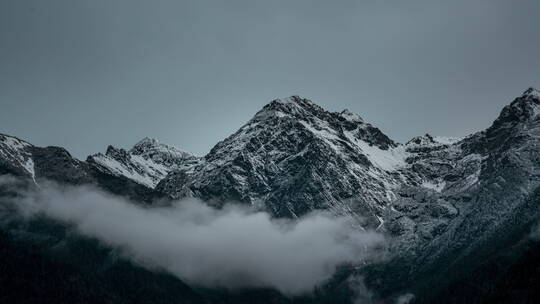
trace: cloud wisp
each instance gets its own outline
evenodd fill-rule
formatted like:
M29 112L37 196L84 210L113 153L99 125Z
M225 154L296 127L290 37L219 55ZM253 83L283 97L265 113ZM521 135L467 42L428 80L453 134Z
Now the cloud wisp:
M236 205L229 205L218 211L194 199L178 201L170 206L148 208L139 206L122 198L109 195L95 189L86 187L64 188L48 185L16 202L25 216L43 215L72 225L79 234L98 239L105 244L119 250L125 256L148 268L166 270L189 284L206 287L217 287L229 289L267 287L274 288L287 295L297 295L309 293L317 286L330 278L338 266L347 263L360 263L371 256L383 242L383 237L375 232L360 231L352 226L348 218L332 216L326 212L313 213L297 220L274 220L266 212L258 212Z

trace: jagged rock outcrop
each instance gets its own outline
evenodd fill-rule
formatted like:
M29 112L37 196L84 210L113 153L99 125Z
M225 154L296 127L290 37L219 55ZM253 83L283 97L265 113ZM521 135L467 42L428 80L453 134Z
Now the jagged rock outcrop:
M539 112L540 96L536 90L529 89L505 108L490 127L445 148L427 151L425 155L416 161L422 163L422 171L445 184L434 191L419 187L404 187L391 206L399 212L388 214L386 229L398 238L393 249L394 259L372 273L373 286L384 293L408 290L420 296L417 301L431 303L436 299L441 303L446 301L463 302L465 298L441 296L448 295L448 286L457 286L456 282L467 282L467 274L486 264L493 263L504 254L520 255L519 242L527 242L531 229L540 219L538 190L540 185L540 120ZM478 283L467 286L476 290L466 294L481 293L487 282Z
M154 139L144 138L128 151L110 146L108 146L105 154L100 153L92 155L87 158L87 162L91 164L103 172L113 175L125 177L150 188L155 188L158 182L166 176L170 171L189 168L199 162L199 158L189 153L168 145L163 144Z
M31 151L32 145L27 142L12 136L9 136L4 134L0 134L0 174L4 175L9 174L17 176L23 176L31 178L34 178L35 174L34 169L34 164Z
M160 198L166 197L164 194L124 176L110 173L94 163L81 161L75 158L66 150L60 147L38 147L12 136L0 134L0 175L17 177L26 182L26 187L32 187L44 182L52 181L64 185L91 185L99 187L111 193L128 197L134 201L149 204Z
M376 218L392 198L394 189L401 184L403 178L398 169L407 165L405 161L407 154L404 147L395 143L375 127L350 112L333 113L325 110L308 100L294 96L286 99L275 100L266 106L234 134L216 145L204 158L201 163L191 168L173 172L160 182L156 189L177 198L184 197L198 197L218 206L226 202L235 201L252 205L268 210L276 216L297 217L317 209L330 209L338 213L361 214L380 224Z

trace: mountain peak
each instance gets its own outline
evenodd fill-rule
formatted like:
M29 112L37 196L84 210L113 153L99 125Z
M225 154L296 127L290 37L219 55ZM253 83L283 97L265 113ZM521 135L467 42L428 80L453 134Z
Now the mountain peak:
M309 100L298 95L292 95L286 98L279 98L272 101L271 103L273 102L283 104L301 104L305 102L307 102L313 104L313 102Z
M532 98L540 100L540 91L532 87L530 87L522 94L521 98L523 98L527 99Z
M131 149L127 151L121 148L117 148L111 145L108 146L105 154L99 153L92 155L87 158L87 162L96 166L101 170L108 173L119 176L123 176L145 186L152 188L171 171L192 166L198 163L199 158L189 153L168 145L160 143L158 140L146 137L136 143Z
M472 148L483 153L487 151L504 148L515 145L515 140L521 140L527 138L526 134L538 123L540 116L540 93L535 89L531 87L526 90L522 95L516 98L502 109L499 115L490 127L485 130L474 135L482 140Z
M265 105L262 110L254 116L258 118L272 116L276 116L280 117L287 116L291 116L299 118L307 115L311 115L319 113L326 112L323 108L319 106L310 100L296 95L294 95L289 97L280 99L276 99Z
M33 146L29 143L16 137L0 133L0 165L2 164L2 160L8 160L5 164L16 164L11 166L3 172L0 167L0 175L6 173L12 173L23 172L24 175L30 175L33 179L34 175L34 164L31 155L30 148Z
M134 145L129 151L129 153L136 155L148 156L151 157L155 154L165 154L174 155L178 157L185 158L194 157L191 153L187 152L176 147L161 143L157 140L149 137L145 137Z
M129 154L126 150L121 148L117 148L112 145L108 145L106 150L105 154L114 158L129 158Z
M341 117L345 118L347 120L354 122L364 122L364 120L357 114L352 112L347 109L344 109L343 111L339 113Z
M325 136L333 132L335 136L346 136L341 132L353 132L355 137L385 150L396 145L393 141L384 134L377 128L366 122L358 115L346 109L340 112L334 112L328 111L310 100L294 95L290 97L282 99L275 99L266 105L246 124L239 130L242 134L254 127L260 127L261 124L272 126L282 126L285 124L290 124L313 133L317 136Z
M149 137L145 137L135 144L133 148L137 147L146 146L155 146L159 145L159 141L155 139Z
M413 138L406 143L408 145L427 145L436 143L436 142L433 136L428 133L425 133L427 134L421 136L417 136Z
M397 185L401 182L399 170L407 166L405 159L409 154L403 147L396 144L381 131L350 111L332 112L326 110L309 100L296 96L283 99L275 99L269 103L236 132L214 146L199 165L186 170L173 172L159 183L157 189L175 197L192 196L204 199L209 198L216 205L230 201L237 201L267 208L275 215L296 217L318 208L333 208L345 212L339 202L344 198L361 200L365 206L382 206L392 196L383 185Z
M517 98L510 104L504 107L499 116L495 121L492 127L496 127L502 124L511 123L526 122L536 118L540 113L540 92L537 90L531 87L524 92L521 96Z

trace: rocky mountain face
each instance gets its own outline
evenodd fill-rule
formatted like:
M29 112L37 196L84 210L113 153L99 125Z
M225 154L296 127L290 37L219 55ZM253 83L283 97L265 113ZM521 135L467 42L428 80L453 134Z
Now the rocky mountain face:
M225 202L235 201L256 206L268 210L277 217L297 217L317 209L329 209L339 213L358 214L372 218L373 222L380 224L377 218L395 195L394 190L409 179L399 171L408 165L405 160L408 155L405 147L397 144L379 130L356 115L346 111L334 113L325 110L308 100L294 96L286 99L272 101L234 134L216 145L196 167L176 171L170 174L157 185L157 189L174 197L198 197L215 205L219 206Z
M502 110L501 114L488 129L472 135L443 149L428 149L425 155L412 163L412 170L419 163L418 170L429 173L433 181L444 183L434 191L420 187L404 187L392 205L397 212L388 214L386 229L398 240L393 247L394 259L373 273L371 278L380 290L394 291L408 289L419 295L418 302L469 302L468 298L460 298L461 293L450 294L448 288L468 281L470 272L489 273L488 265L499 267L498 276L504 276L505 271L512 266L514 260L507 256L519 256L531 246L530 233L540 216L538 206L540 202L539 189L540 141L538 135L540 131L540 94L535 89L530 89ZM496 284L488 283L494 278L486 275L485 280L466 285L469 290L466 294L472 298L486 292ZM475 302L483 302L484 297L477 298ZM498 262L506 255L506 263Z
M190 168L199 162L199 158L189 153L168 145L163 144L154 139L145 138L128 151L110 146L108 146L105 154L100 153L92 155L87 158L87 162L91 164L106 174L125 177L150 188L155 188L158 182L166 176L171 171Z
M461 139L435 137L428 134L414 138L403 144L394 142L376 127L349 111L329 112L310 101L296 96L272 101L236 132L216 145L208 154L201 158L146 138L129 150L108 147L106 153L95 154L82 161L73 158L64 149L56 147L37 147L11 136L0 135L0 173L23 177L31 183L39 183L46 179L68 184L92 184L116 194L127 196L136 201L150 204L158 199L196 197L215 207L234 202L269 211L275 217L300 217L314 210L326 210L355 217L359 226L384 232L390 241L388 258L381 262L357 270L377 299L384 301L411 292L418 303L466 303L470 299L480 302L496 297L495 287L509 281L505 274L517 275L526 268L522 263L539 251L529 234L540 218L538 205L540 197L540 93L534 89L528 89L505 108L489 128ZM496 277L489 274L493 266L499 270ZM470 277L471 271L477 273L477 277ZM467 292L450 292L457 289Z
M52 181L60 184L73 185L94 185L114 194L125 196L137 202L148 204L165 195L134 179L129 175L123 175L113 171L108 171L102 166L90 160L86 162L75 159L66 149L59 147L38 147L12 136L0 134L0 174L7 174L21 178L27 181L31 187L47 181Z
M235 201L256 206L268 210L277 217L296 217L318 209L329 209L338 214L346 214L362 217L365 225L382 228L386 218L400 213L392 206L400 193L410 186L439 192L444 188L468 187L476 172L470 165L479 159L475 153L465 157L456 139L439 138L428 135L417 137L405 144L399 144L391 140L378 129L358 116L346 110L341 112L329 112L308 100L294 96L287 99L272 101L259 112L237 132L215 146L198 165L171 173L158 184L156 189L175 198L186 197L198 197L218 206L225 202ZM458 163L463 172L459 172L453 167ZM465 173L469 180L460 179ZM450 171L456 173L455 177L450 176Z

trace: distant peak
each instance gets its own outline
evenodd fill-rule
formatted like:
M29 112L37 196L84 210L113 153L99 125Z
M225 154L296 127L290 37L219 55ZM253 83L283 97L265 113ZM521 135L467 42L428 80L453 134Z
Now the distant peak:
M169 145L161 143L156 139L148 137L144 137L144 138L134 145L129 152L135 155L141 155L149 153L153 154L158 153L176 154L185 157L189 157L193 156L191 153Z
M355 122L363 122L363 119L357 114L352 112L347 109L344 109L343 111L339 113L341 117L345 118L347 120Z
M292 96L285 98L276 99L272 101L269 105L281 105L288 106L305 108L306 107L315 107L320 108L320 107L310 100L299 96L297 95L292 95Z
M452 145L459 142L463 138L455 137L437 136L433 136L427 132L426 134L421 136L417 136L413 138L406 143L407 146L418 147L440 146L441 145Z
M533 98L540 99L540 91L532 87L530 87L523 93L521 97L524 98Z
M107 149L105 154L112 157L117 158L129 158L129 155L127 151L121 148L117 148L111 145L108 145Z
M267 118L278 116L279 117L290 116L298 118L307 115L313 115L313 114L326 112L323 108L319 106L310 100L296 95L285 98L275 99L269 103L264 106L262 110L258 112L255 116L256 119Z
M421 136L417 136L413 138L406 143L409 145L413 144L416 145L424 145L431 144L435 143L434 137L427 133L426 134Z
M496 129L503 125L506 129L506 124L516 124L530 121L533 119L537 119L540 114L540 92L534 88L530 87L519 97L515 98L513 102L503 108L499 116L488 130Z
M147 137L144 137L144 138L135 144L133 148L134 149L138 147L151 147L159 145L159 141L155 139Z
M30 143L17 137L10 135L2 133L0 133L0 142L2 142L7 143L7 142L11 143L15 143L16 145L27 146L33 146Z
M312 102L308 100L299 96L300 95L292 95L292 96L285 98L279 98L274 100L274 102L285 104L290 103L299 103L303 101L307 101Z

